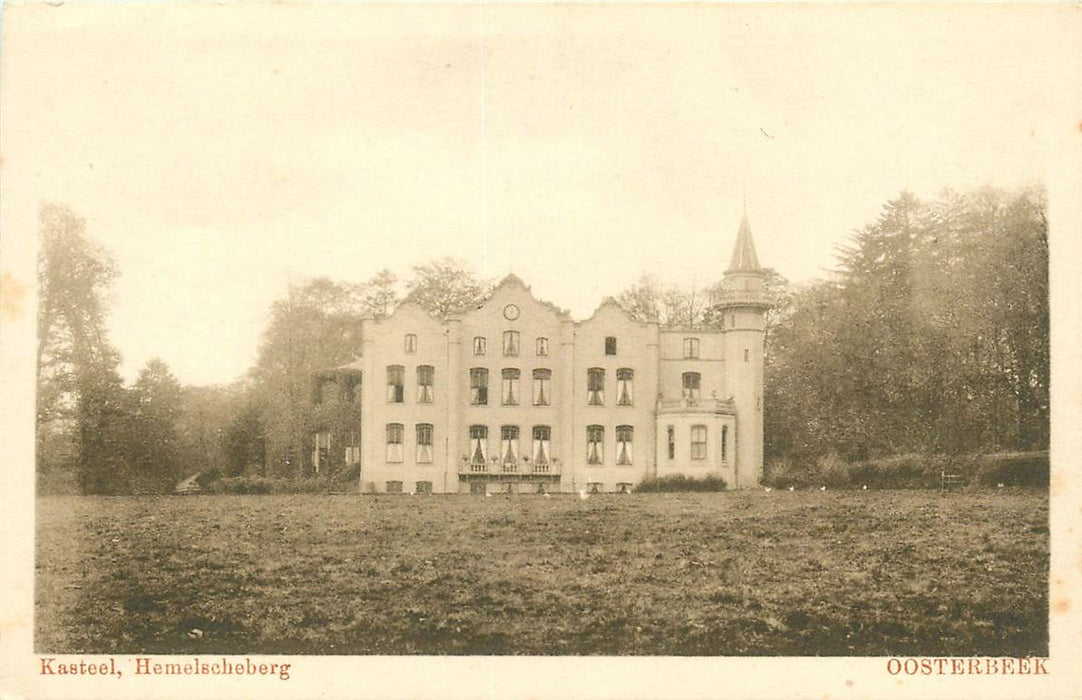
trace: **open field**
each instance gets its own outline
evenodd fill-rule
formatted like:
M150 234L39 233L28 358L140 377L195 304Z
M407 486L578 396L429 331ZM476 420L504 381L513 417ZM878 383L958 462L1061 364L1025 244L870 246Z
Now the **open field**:
M44 497L38 499L36 650L53 653L592 654L734 655L1047 655L1048 497L1043 490L996 490L946 494L933 491L750 492L572 497L366 496Z

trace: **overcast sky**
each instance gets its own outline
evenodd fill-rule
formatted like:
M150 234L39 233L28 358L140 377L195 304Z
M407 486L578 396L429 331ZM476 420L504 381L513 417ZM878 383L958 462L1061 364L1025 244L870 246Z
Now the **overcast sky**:
M670 282L710 284L725 270L745 196L760 260L794 281L810 280L832 266L834 248L904 188L931 197L942 188L1014 187L1044 182L1063 113L1063 61L1077 61L1077 23L1062 22L1066 8L920 7L527 6L177 5L79 6L5 6L2 84L5 236L34 231L40 201L64 202L88 220L88 232L114 254L122 274L114 287L110 332L128 379L152 356L162 357L184 383L234 381L253 364L271 303L293 283L319 276L360 282L385 266L404 277L412 266L445 254L468 260L481 275L497 278L513 270L545 298L583 317L646 272Z

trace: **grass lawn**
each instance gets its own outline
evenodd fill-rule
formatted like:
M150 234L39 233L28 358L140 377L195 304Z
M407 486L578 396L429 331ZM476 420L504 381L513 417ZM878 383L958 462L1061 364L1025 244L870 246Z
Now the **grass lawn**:
M611 495L590 497L345 496L43 497L37 500L36 651L44 653L597 654L719 655L1048 655L1048 493L1036 490L996 490L947 494L931 491L755 492Z

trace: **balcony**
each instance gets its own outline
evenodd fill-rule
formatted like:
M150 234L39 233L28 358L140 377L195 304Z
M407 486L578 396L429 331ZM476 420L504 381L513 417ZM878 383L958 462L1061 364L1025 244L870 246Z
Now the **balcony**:
M719 399L715 397L704 398L684 396L678 399L662 399L658 401L658 413L694 412L699 413L735 413L735 403L730 399Z
M558 480L560 473L558 459L553 459L546 463L536 463L529 457L523 457L516 462L505 462L497 458L492 458L486 463L472 462L468 457L462 456L459 469L460 478L464 480L480 477L497 477L503 479L528 481L533 480Z

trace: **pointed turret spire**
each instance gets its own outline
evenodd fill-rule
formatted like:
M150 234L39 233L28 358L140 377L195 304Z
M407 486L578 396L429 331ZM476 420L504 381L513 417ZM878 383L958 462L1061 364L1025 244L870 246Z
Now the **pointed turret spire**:
M747 214L745 209L741 221L736 242L727 272L731 273L740 272L760 272L762 269L759 263L755 249Z

